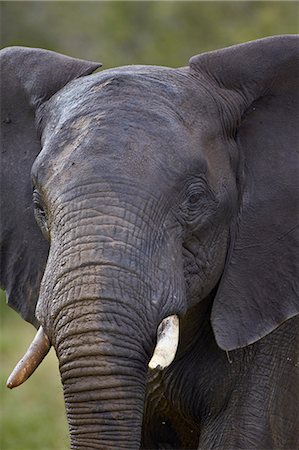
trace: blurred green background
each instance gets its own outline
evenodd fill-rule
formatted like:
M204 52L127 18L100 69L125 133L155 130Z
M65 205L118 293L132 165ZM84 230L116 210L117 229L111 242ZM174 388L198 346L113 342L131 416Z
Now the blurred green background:
M102 61L104 68L132 64L153 64L175 66L185 66L191 56L201 52L271 35L298 32L298 2L278 1L260 1L256 2L242 1L202 2L198 1L114 2L37 1L33 2L2 1L0 5L1 11L1 46L19 45L46 48L81 58ZM1 404L1 450L63 450L69 447L62 394L56 357L53 350L30 380L12 392L5 388L5 381L15 364L23 354L35 332L32 326L26 323L5 305L4 296L1 292L1 378L0 382Z
M13 45L38 46L83 58L101 61L105 67L138 63L177 66L186 64L190 56L204 51L274 34L296 33L298 26L298 2L279 1L255 2L242 1L214 2L161 1L153 2L83 2L4 2L2 2L2 46Z

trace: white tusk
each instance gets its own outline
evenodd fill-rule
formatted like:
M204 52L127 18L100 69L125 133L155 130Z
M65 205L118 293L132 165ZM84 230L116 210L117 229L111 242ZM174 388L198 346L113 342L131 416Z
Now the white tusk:
M162 370L167 367L171 364L175 357L178 345L179 337L179 319L177 315L173 315L164 319L160 324L158 328L157 335L157 342L154 353L149 363L149 368Z
M44 358L50 350L51 346L49 339L45 333L42 327L40 327L35 337L24 356L18 363L9 377L7 381L7 387L11 389L18 386L28 379L39 365Z

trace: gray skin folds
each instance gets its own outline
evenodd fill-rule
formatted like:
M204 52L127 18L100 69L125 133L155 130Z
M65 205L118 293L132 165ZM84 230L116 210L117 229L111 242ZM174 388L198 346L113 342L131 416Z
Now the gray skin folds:
M299 339L296 250L298 149L298 39L294 36L276 36L192 57L188 67L127 66L91 74L99 65L43 50L14 47L2 51L2 143L1 206L5 220L1 222L1 283L8 293L8 303L36 327L41 326L57 353L64 392L72 449L243 449L272 448L276 450L298 448ZM163 319L177 315L180 323L179 347L172 363L162 370L149 368Z

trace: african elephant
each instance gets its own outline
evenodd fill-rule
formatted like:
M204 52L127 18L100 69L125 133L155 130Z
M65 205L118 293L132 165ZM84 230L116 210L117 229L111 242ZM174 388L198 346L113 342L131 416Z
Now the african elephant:
M290 449L299 448L299 349L296 247L298 160L298 38L294 36L274 36L191 57L188 67L129 66L93 73L100 65L40 49L13 47L2 50L2 173L1 284L6 290L9 305L40 330L35 340L7 383L11 388L29 377L53 344L58 358L69 426L72 449L261 449Z

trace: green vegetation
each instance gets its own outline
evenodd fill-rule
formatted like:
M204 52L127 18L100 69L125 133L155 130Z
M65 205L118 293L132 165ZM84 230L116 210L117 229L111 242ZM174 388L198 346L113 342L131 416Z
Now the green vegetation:
M20 45L46 48L74 56L102 62L104 67L132 64L156 64L175 66L186 65L190 57L201 52L271 35L298 32L298 2L286 1L257 1L191 2L185 1L123 2L23 1L1 1L1 46ZM26 323L7 307L3 299L0 303L1 317L1 377L0 381L1 403L1 450L63 450L68 447L68 440L62 393L57 366L57 360L53 350L29 381L11 392L5 386L7 377L30 343L35 331L32 326Z
M69 1L55 2L7 2L2 3L2 45L21 45L42 47L83 58L101 61L105 68L113 66L131 64L157 64L175 66L186 65L190 56L205 51L274 34L294 33L298 32L298 2L278 1L227 1L213 2L164 1L114 2L107 1L97 2L84 1L76 2Z

